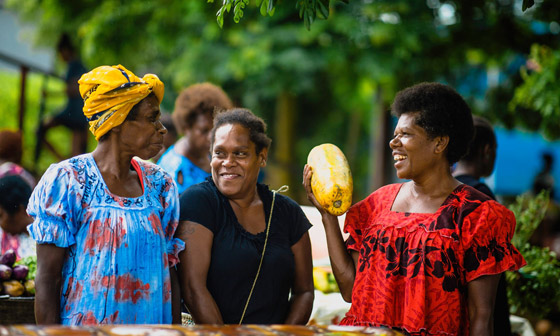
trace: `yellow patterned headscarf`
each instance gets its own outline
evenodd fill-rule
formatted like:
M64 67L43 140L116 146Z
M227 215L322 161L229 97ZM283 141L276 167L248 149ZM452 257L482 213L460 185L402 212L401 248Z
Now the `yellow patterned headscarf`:
M100 66L81 76L78 82L80 93L84 101L83 111L88 120L90 126L90 130L97 140L113 128L123 123L133 106L153 92L161 104L164 93L164 85L155 74L147 74L141 79L121 65L115 66Z

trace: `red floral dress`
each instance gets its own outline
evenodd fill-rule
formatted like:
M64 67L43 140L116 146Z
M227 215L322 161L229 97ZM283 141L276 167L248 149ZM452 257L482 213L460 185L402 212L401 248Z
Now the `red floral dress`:
M348 249L358 251L359 258L352 296L352 306L340 324L348 325L388 326L400 329L413 335L468 335L467 283L483 275L489 275L517 269L525 264L523 257L510 242L515 229L515 217L511 211L473 188L463 184L454 189L436 213L411 213L390 211L402 184L393 184L381 188L351 208L347 214L344 229L350 235L346 243Z

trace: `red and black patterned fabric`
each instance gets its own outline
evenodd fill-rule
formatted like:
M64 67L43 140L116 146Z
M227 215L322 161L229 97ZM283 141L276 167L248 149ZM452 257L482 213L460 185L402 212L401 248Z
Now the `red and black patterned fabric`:
M352 306L340 324L353 325L386 326L400 329L412 335L468 335L467 283L481 276L501 273L507 270L515 270L525 264L523 257L510 242L515 229L515 216L508 209L472 187L462 184L453 191L435 213L411 213L390 211L402 184L393 184L381 188L351 208L347 214L344 230L350 235L346 242L347 248L360 252L352 298Z

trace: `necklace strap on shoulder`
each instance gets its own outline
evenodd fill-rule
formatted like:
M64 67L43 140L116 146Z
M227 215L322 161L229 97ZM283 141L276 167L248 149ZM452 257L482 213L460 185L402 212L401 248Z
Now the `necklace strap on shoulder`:
M284 185L282 186L276 190L273 190L271 191L275 193L280 192L287 192L289 190L289 186L288 185Z

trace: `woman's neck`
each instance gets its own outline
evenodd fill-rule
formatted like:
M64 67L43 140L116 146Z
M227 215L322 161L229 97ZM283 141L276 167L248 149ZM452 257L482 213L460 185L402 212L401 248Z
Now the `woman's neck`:
M120 180L124 180L129 176L131 168L131 162L134 155L121 152L109 144L100 143L92 154L98 168L103 175L107 174L115 177Z

